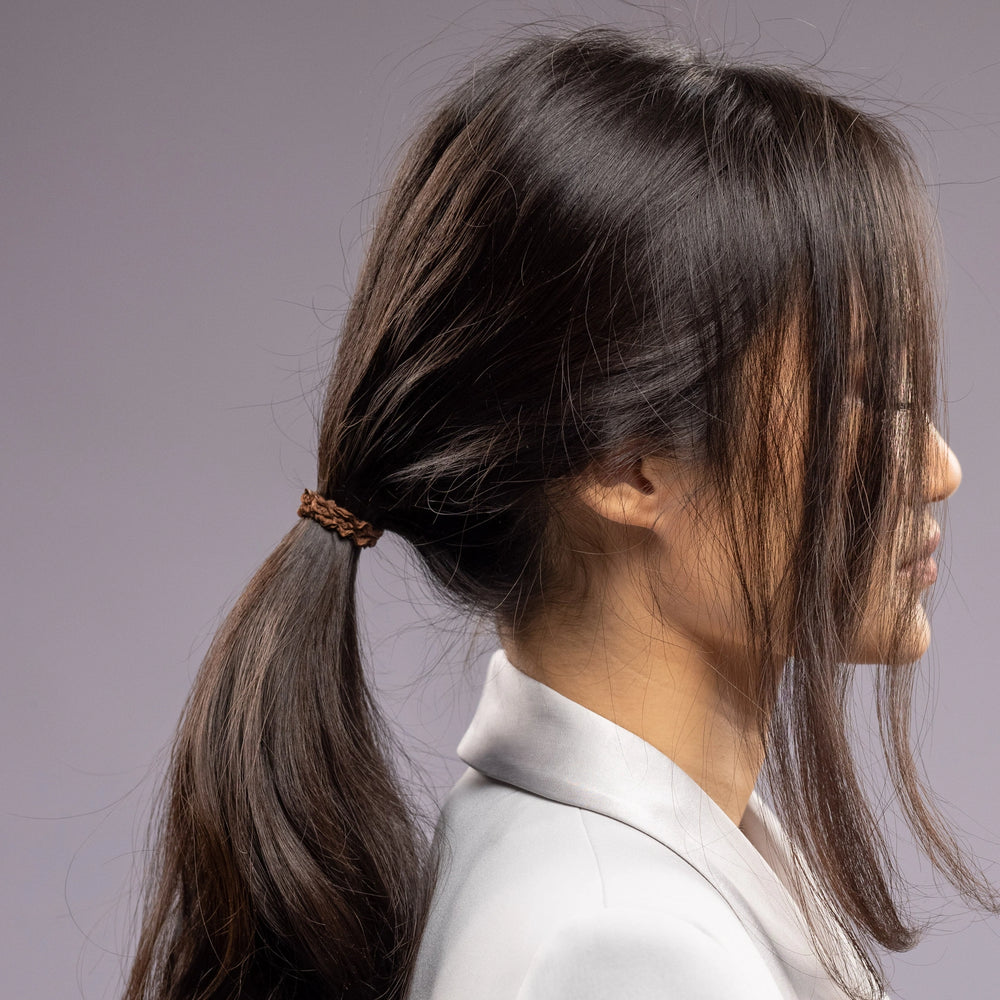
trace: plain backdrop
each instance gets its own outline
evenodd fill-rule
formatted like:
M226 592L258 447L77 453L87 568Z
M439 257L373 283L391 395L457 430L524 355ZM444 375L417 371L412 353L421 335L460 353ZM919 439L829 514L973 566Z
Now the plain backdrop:
M0 11L0 194L2 209L3 642L0 951L4 995L17 998L114 997L130 942L131 878L142 857L144 826L177 716L211 634L256 567L293 523L301 488L315 485L313 423L322 379L353 282L375 198L416 115L457 66L522 21L561 17L563 23L610 22L653 30L666 19L736 53L816 66L831 86L897 112L932 187L946 250L949 439L963 465L964 481L949 506L933 613L934 645L922 665L917 721L926 773L971 846L999 879L997 600L998 527L998 305L1000 6L993 0L769 0L675 4L283 0L5 0ZM472 711L493 637L468 633L419 582L410 552L390 534L362 557L361 606L377 685L402 740L427 778L426 801L434 802L462 769L453 751ZM925 869L910 867L949 919L910 954L894 957L894 995L908 1000L995 997L999 925L939 899Z

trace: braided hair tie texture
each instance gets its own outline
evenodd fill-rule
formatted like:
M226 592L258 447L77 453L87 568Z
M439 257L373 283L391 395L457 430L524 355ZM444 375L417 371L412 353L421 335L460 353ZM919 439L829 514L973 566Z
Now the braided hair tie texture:
M316 492L305 489L301 497L298 515L314 520L325 528L337 531L342 537L352 539L359 547L374 546L377 540L383 533L383 529L376 528L373 524L358 517L329 499Z

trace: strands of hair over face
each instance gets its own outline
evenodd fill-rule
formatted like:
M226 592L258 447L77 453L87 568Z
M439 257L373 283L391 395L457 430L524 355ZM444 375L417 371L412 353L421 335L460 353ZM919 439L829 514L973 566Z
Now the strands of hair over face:
M589 581L572 559L578 543L573 486L585 472L655 453L696 461L729 520L753 650L740 686L767 742L765 775L791 839L819 882L798 890L828 902L869 974L854 984L817 916L814 931L831 974L860 998L885 986L875 948L908 949L918 934L893 888L900 879L858 778L848 740L844 691L854 671L844 660L892 538L917 548L930 458L926 428L940 402L932 223L919 173L898 130L786 69L717 57L673 40L595 27L559 35L529 34L471 71L432 108L413 137L378 213L330 374L319 433L318 492L410 542L452 606L515 633L536 627L548 609L580 603ZM403 997L437 870L393 763L393 739L365 679L354 593L359 547L305 518L296 523L260 568L214 638L184 712L165 789L139 947L127 986L127 999L187 1000ZM893 780L915 835L938 869L973 902L996 908L993 891L956 844L918 779L907 729L913 669L898 653L918 596L915 586L904 601L885 602L879 712ZM805 432L797 449L775 449L776 406L789 332L795 331ZM774 566L772 530L785 531L792 555L788 565ZM895 407L904 384L910 409L902 422Z

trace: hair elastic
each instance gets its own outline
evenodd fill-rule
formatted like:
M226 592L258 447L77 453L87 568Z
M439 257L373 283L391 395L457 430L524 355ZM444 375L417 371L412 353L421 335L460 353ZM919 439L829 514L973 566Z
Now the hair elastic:
M383 529L377 528L369 522L357 517L331 500L314 491L305 489L301 497L298 515L314 520L325 528L336 530L343 538L351 538L359 547L374 546L377 540L383 533Z

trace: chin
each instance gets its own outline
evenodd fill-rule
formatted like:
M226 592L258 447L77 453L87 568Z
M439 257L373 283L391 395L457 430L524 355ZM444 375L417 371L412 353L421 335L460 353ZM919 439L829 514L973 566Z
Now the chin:
M914 654L909 657L907 662L912 662L923 656L929 648L931 640L931 629L926 613L922 605L918 605L918 612L913 626L914 638Z
M930 646L931 636L930 624L923 605L919 603L915 607L915 612L900 647L893 658L889 658L885 642L878 643L870 639L860 642L858 651L850 657L850 662L861 664L885 664L899 666L915 662L925 654Z

